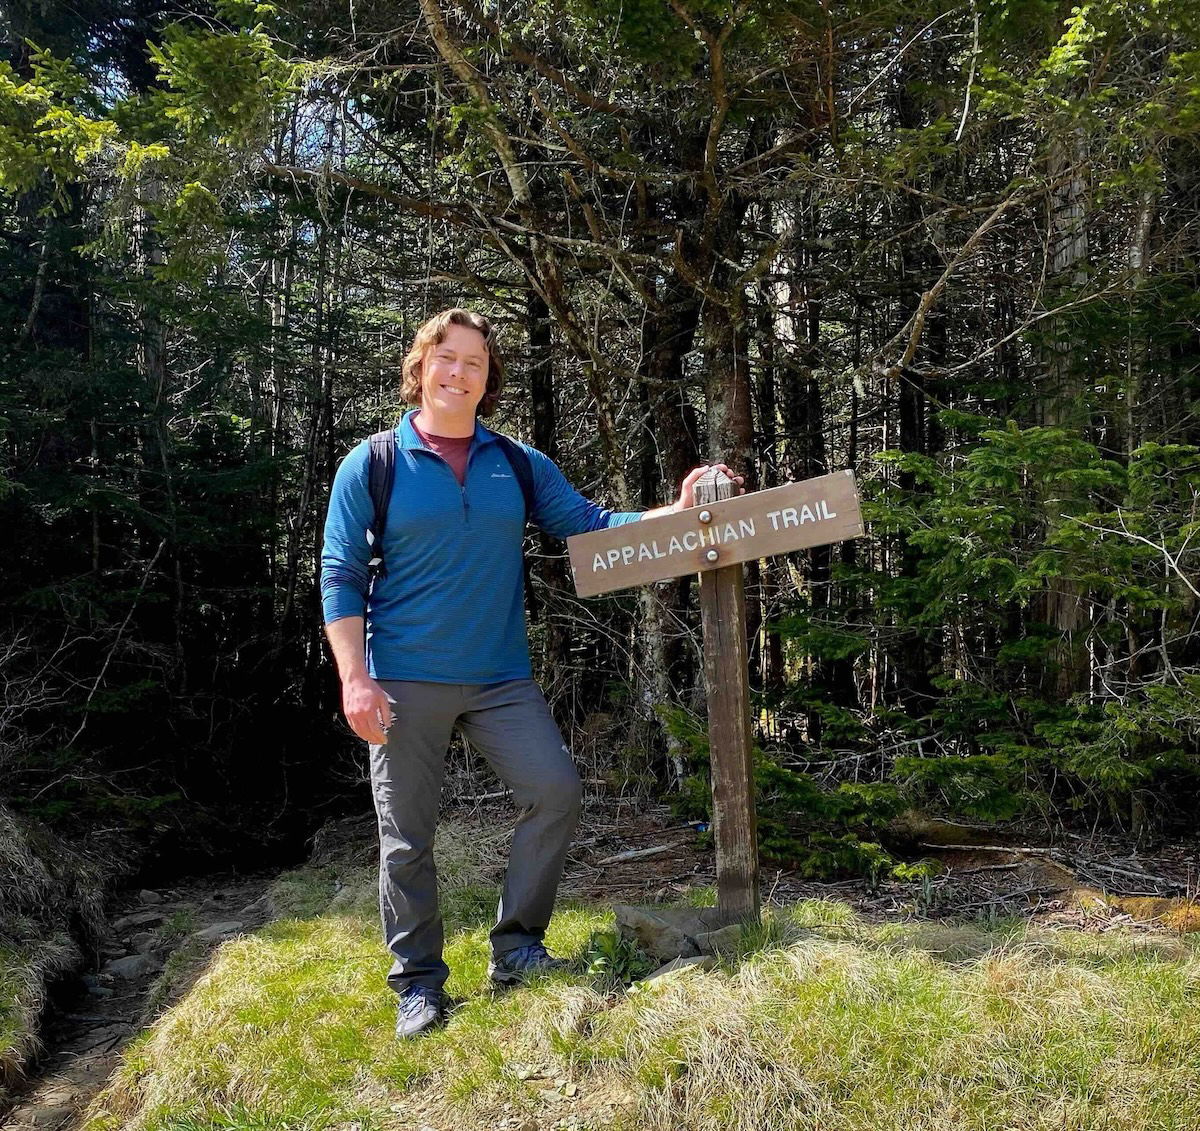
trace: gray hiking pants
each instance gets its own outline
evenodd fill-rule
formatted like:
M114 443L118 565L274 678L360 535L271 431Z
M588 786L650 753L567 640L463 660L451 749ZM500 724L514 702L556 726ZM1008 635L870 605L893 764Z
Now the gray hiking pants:
M449 973L442 956L443 928L439 910L433 848L446 752L456 724L510 790L520 810L498 909L497 921L489 936L494 955L541 940L549 922L567 850L579 819L581 783L571 757L538 686L530 679L488 684L453 684L413 681L377 681L393 702L394 719L385 745L370 745L370 773L379 829L380 861L379 891L384 940L394 959L387 983L399 993L412 983L441 988Z

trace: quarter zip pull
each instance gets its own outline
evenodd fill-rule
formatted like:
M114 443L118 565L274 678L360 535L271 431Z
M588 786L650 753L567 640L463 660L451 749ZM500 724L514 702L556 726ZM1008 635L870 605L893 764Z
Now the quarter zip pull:
M443 464L457 485L457 477L449 462L441 455L426 446L421 446L423 451ZM465 483L459 484L463 510L464 525L469 525L469 503ZM469 476L470 461L475 451L475 445L473 445L468 457L466 476Z

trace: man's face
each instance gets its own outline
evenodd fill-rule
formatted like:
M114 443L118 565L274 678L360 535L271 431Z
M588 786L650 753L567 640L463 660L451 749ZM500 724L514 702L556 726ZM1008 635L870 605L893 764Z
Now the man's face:
M476 409L486 390L489 362L487 346L483 336L477 329L452 323L447 329L443 341L427 348L423 359L421 381L422 407L435 412L446 412L456 417L465 416L474 417Z

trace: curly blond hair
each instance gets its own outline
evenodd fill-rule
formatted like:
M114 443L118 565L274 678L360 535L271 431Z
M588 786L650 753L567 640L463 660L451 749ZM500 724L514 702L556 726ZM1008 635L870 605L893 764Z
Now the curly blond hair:
M458 325L477 330L483 335L488 351L489 361L486 389L477 409L477 416L488 417L495 411L504 382L505 369L493 328L484 316L462 308L451 308L432 316L417 331L412 345L403 362L403 376L400 390L402 398L408 403L420 406L421 402L421 369L426 350L441 343L451 325Z

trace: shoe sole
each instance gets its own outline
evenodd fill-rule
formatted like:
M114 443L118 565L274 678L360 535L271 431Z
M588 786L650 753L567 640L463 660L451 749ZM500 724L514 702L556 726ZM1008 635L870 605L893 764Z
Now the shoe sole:
M431 1033L442 1026L443 1021L436 1021L429 1024L413 1030L405 1032L395 1031L395 1039L400 1041L416 1039Z
M433 1019L421 1026L412 1030L405 1032L396 1030L394 1035L397 1040L408 1040L422 1036L442 1027L446 1024L447 1019L444 1015Z

